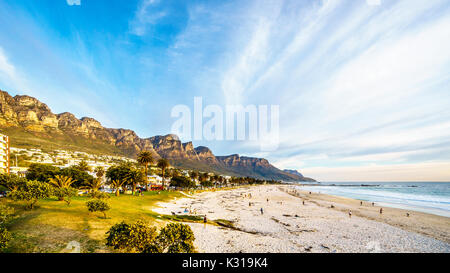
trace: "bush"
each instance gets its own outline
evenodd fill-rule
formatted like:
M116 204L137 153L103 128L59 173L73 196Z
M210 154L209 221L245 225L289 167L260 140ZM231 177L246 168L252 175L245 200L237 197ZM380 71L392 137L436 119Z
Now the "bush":
M1 186L11 191L17 190L18 189L22 187L26 184L27 180L26 178L22 178L14 174L0 174L0 186Z
M9 242L11 239L11 235L5 227L1 227L0 225L0 250L7 247Z
M89 197L97 199L109 199L110 197L110 195L108 193L97 191L93 192L92 192L88 194Z
M106 211L110 210L110 206L105 202L101 200L95 199L97 200L91 200L87 202L86 202L89 212L96 212L98 211L103 213L104 215L105 220L106 218Z
M141 221L139 221L134 224L129 224L122 222L111 227L107 233L106 245L118 249L137 252L148 253L192 253L195 249L193 245L195 238L191 228L187 225L179 223L177 224L169 224L161 230L157 237L156 227L151 227Z
M148 246L152 244L157 234L155 227L150 227L142 221L138 221L131 225L127 224L124 222L115 225L111 227L107 234L108 234L107 241L106 245L114 248L115 249L121 249L129 251L139 252L143 252Z
M149 245L144 251L146 253L193 253L195 249L193 243L195 239L193 231L191 229L188 225L179 223L171 223L162 228L159 234L156 238L153 244Z
M9 221L14 211L13 209L2 205L0 205L0 250L7 247L8 243L11 239L11 234L9 233L4 225Z
M38 181L27 181L22 187L17 190L11 192L7 195L14 200L24 200L28 202L27 208L33 209L35 204L37 203L39 199L43 199L48 198L52 195L53 191L51 186L47 183L42 182Z

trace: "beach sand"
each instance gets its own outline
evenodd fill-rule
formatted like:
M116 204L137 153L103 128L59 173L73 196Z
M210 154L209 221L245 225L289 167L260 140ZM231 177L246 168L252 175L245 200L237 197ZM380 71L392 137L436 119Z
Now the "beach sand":
M234 222L235 229L205 224L189 223L195 235L195 244L198 251L210 253L266 252L279 253L326 252L336 253L348 252L450 252L450 218L410 211L410 217L406 217L406 211L400 209L384 208L383 214L379 215L379 208L367 203L360 207L360 201L351 199L301 191L294 192L294 187L285 185L265 185L244 187L228 190L202 192L191 197L182 198L168 203L161 203L154 211L161 214L183 214L186 207L190 209L191 214L206 215L209 220L224 219ZM352 217L347 213L352 210Z

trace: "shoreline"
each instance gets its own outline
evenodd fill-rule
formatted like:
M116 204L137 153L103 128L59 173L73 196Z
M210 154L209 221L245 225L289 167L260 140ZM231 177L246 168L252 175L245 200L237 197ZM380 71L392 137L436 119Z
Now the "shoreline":
M336 184L328 185L321 185L299 184L288 184L294 186L299 187L300 190L311 191L317 193L330 195L353 199L357 200L361 200L365 202L374 202L385 207L395 208L407 210L416 212L420 212L437 215L439 216L450 217L450 211L442 208L429 206L423 206L416 204L410 204L401 201L407 201L409 200L404 200L397 202L386 200L378 200L381 198L374 198L369 195L354 196L350 193L343 192L342 194L330 192L330 189L321 189L321 187L336 187L340 188L347 187L361 187L362 183L361 185L358 181L358 185L334 185ZM365 185L371 187L374 185ZM450 183L450 182L441 182L444 183ZM416 182L419 183L424 183L422 182Z
M383 203L375 202L375 206L370 205L373 202L363 201L363 206L360 205L361 200L334 195L314 192L310 195L308 190L300 190L296 188L290 190L296 190L298 194L292 193L288 193L295 195L300 198L313 202L317 205L324 207L329 207L334 204L336 210L347 213L351 209L353 214L367 219L385 223L409 231L415 232L450 244L450 218L445 216L430 213L387 206ZM383 215L379 213L380 208L383 208ZM409 212L409 218L405 215Z
M449 234L450 218L414 213L407 219L399 216L405 212L388 210L382 215L387 217L382 221L359 207L359 200L338 200L338 197L300 192L294 193L292 186L284 185L244 186L236 189L220 191L209 191L196 194L190 198L182 198L166 203L158 203L159 207L152 209L157 213L169 215L173 212L182 215L207 215L209 221L223 219L232 222L235 228L231 228L199 223L187 223L193 230L196 238L195 245L200 252L215 253L260 252L289 253L316 252L329 253L350 252L354 253L365 252L437 252L450 253ZM391 223L392 214L399 219ZM185 208L189 209L193 214L184 213ZM347 214L350 207L352 211L352 218ZM334 202L335 209L328 208ZM304 199L306 204L301 204Z

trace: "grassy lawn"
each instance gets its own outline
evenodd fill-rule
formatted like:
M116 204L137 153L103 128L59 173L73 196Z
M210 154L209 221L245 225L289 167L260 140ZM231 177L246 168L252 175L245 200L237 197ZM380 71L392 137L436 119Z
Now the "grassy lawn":
M85 204L89 197L75 197L69 207L65 202L54 199L40 200L34 210L25 210L22 202L13 202L4 198L0 201L15 209L16 218L12 220L8 227L14 236L5 252L25 253L34 252L63 252L69 241L76 241L81 244L82 252L109 252L113 251L105 246L105 234L111 226L122 221L134 222L140 219L145 221L152 225L161 226L168 220L189 220L196 221L200 219L175 219L152 212L151 208L155 206L155 202L166 201L175 198L186 197L178 192L165 192L158 193L154 192L145 192L143 196L122 195L118 197L112 195L107 201L111 207L105 220L102 213L89 213Z

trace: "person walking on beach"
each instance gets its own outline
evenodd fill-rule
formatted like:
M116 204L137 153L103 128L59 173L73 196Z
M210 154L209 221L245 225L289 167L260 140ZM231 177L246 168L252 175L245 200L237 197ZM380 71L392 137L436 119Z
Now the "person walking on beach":
M379 212L381 213L379 214L382 214L383 210L381 207Z
M352 215L352 211L350 210L349 210L349 217L350 219Z
M372 206L374 206L374 202L372 202Z
M263 215L264 211L263 213L263 208L261 208L260 211L261 211L261 215Z
M305 201L303 199L302 204L305 205Z
M363 204L362 200L361 202L360 200L360 206L364 205Z

